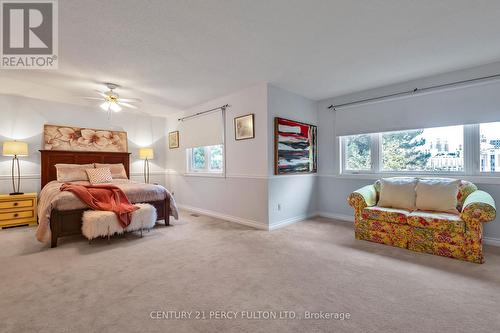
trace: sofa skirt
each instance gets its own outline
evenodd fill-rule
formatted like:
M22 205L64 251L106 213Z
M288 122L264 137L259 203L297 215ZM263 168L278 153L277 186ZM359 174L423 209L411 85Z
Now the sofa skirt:
M430 228L424 228L416 227L405 224L366 219L360 219L355 222L355 239L364 240L407 249L414 251L463 260L476 263L484 263L481 240L472 242L467 238L465 233L456 232L447 230L437 230Z

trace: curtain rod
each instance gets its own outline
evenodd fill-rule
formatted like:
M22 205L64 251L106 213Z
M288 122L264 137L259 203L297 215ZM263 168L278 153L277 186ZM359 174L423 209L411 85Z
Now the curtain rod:
M187 119L199 116L203 114L215 111L221 109L219 110L224 110L230 106L227 104L224 105L219 107L204 111L193 114L182 118L179 118L178 121L183 121Z
M457 85L479 81L492 79L499 78L500 74L493 75L477 78L459 81L443 84L437 85L421 88L413 88L415 89L397 93L395 93L377 97L363 99L351 102L336 105L332 104L333 105L328 106L328 109L336 110L336 108L342 107L374 101L383 100L394 97L413 94L420 92L442 88Z

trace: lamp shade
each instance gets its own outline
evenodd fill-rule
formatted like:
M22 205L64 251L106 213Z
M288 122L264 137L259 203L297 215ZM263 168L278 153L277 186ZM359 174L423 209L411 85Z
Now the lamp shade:
M28 145L26 142L12 141L8 141L3 143L3 155L6 156L28 156Z
M139 155L140 159L141 159L145 160L146 159L150 160L154 158L154 150L151 148L140 148L139 151Z

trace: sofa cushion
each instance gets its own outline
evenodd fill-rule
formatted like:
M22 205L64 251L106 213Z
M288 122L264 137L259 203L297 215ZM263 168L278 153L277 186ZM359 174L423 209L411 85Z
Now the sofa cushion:
M407 224L407 217L410 212L406 210L400 209L382 207L376 206L370 207L365 207L362 212L362 219L382 221L392 223Z
M465 233L465 223L458 215L447 213L433 212L419 211L415 211L408 214L407 219L407 223L412 226L422 228L428 228L438 230L447 230L453 232Z
M468 181L462 180L459 186L459 190L457 196L457 209L458 211L462 211L463 205L465 201L468 196L469 195L478 189L477 186L472 183ZM380 195L380 191L381 185L380 180L378 180L374 183L374 187L376 191L378 196Z
M458 189L461 182L460 180L451 179L429 178L423 178L418 180L416 187L416 206L418 210L427 211L434 211L458 214L457 206L458 204L457 198L459 191Z
M380 180L380 198L377 206L384 207L395 208L409 210L414 210L416 198L415 189L417 182L417 178L399 177L392 178L385 178Z

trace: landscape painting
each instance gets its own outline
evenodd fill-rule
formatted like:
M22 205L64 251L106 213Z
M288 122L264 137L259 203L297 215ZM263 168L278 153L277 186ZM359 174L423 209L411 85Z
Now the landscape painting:
M238 117L234 118L235 124L235 140L242 140L251 139L255 137L254 122L254 114L250 114Z
M179 148L179 131L173 131L175 132L170 132L168 135L169 145L169 149Z
M275 117L275 175L291 174L314 173L317 171L317 128L316 126L282 118Z

